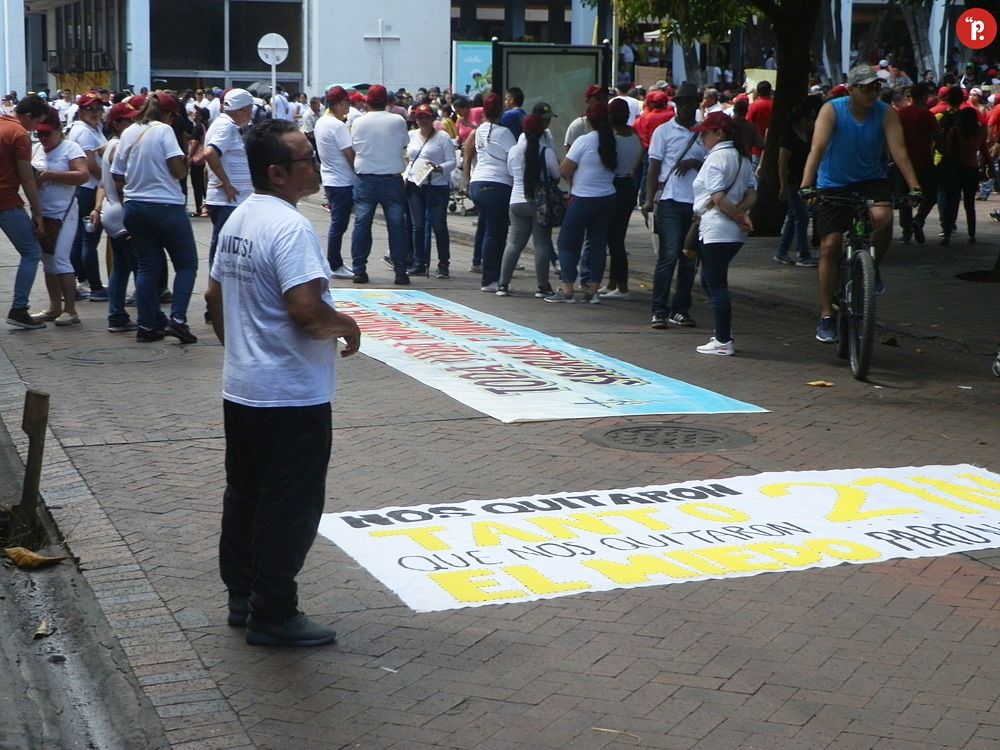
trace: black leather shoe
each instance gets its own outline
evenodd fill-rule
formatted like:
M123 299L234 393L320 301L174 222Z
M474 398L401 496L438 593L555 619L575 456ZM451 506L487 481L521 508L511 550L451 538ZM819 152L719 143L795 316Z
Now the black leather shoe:
M259 623L255 622L252 615L248 618L245 639L249 645L307 647L320 646L335 642L337 634L334 630L310 621L302 612L280 623L274 624Z
M228 602L228 611L227 622L229 626L236 627L245 627L250 613L250 605L248 597L238 597L230 596Z
M410 284L410 277L405 273L400 274L396 274L393 284L402 286Z
M353 278L353 283L358 284L365 284L369 283L369 278L366 272L361 272L355 274Z

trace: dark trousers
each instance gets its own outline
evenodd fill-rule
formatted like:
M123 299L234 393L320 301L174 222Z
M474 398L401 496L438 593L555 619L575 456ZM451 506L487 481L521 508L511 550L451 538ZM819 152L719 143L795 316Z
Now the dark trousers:
M331 219L327 236L327 259L332 271L336 271L345 265L343 261L342 251L343 239L348 227L353 206L353 186L325 186L324 190L329 206Z
M79 208L77 229L71 252L71 260L78 281L87 281L92 291L98 291L104 288L100 268L99 248L102 231L100 226L92 232L85 232L84 223L94 209L96 201L96 188L78 187L76 194Z
M689 313L691 305L691 293L696 274L695 262L682 253L684 239L691 224L693 212L693 205L668 199L660 201L656 209L656 218L658 229L658 259L654 270L652 304L652 312L668 315L678 313ZM670 297L670 290L676 268L677 274L677 286L672 301Z
M231 596L248 597L255 621L276 623L296 614L298 606L296 577L315 538L324 505L326 477L331 451L332 420L330 403L306 407L255 408L225 400L224 408L226 484L219 551L221 577Z
M702 284L709 298L713 313L715 337L721 344L732 340L731 329L731 301L728 286L728 270L730 263L742 246L742 242L735 243L719 243L703 244L700 254Z
M911 236L914 225L922 227L927 217L937 201L937 183L934 166L917 171L917 177L924 197L917 209L916 215L913 214L913 207L907 202L903 202L899 209L900 226L904 235ZM896 194L903 196L907 191L907 186L900 175Z
M615 179L616 199L615 207L611 216L607 240L610 263L608 278L608 285L617 288L628 288L628 257L625 245L625 240L631 215L635 206L635 184L632 176L620 176Z
M237 206L221 205L208 205L206 208L213 226L212 235L209 250L209 270L213 264L219 235L226 222L235 210Z
M972 167L955 166L950 169L939 171L938 184L938 206L942 230L947 237L956 231L960 205L964 204L969 236L975 236L976 223L975 212L975 195L978 189L978 168Z
M190 175L196 214L201 212L206 194L206 169L204 164L200 165L192 165L190 168Z
M499 282L502 258L509 227L509 204L512 186L501 183L482 181L471 182L469 189L470 195L477 209L479 226L483 228L482 255L482 263L483 269L481 283L485 286L495 282Z

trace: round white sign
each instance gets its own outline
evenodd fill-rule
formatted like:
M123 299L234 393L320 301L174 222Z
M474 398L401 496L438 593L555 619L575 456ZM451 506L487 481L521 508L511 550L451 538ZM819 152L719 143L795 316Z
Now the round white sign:
M257 48L260 59L265 63L271 65L279 65L287 59L289 50L287 42L282 36L276 33L268 33L259 40Z

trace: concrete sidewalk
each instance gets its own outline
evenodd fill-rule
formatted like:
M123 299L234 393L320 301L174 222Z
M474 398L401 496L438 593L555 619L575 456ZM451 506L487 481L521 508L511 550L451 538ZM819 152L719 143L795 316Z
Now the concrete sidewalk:
M882 269L887 293L878 300L878 322L882 330L923 340L936 340L979 354L995 353L1000 334L998 311L1000 304L1000 284L963 281L957 277L964 272L992 269L1000 249L1000 224L988 217L988 212L1000 205L996 196L987 202L977 202L977 244L967 243L963 213L958 221L962 230L955 235L950 247L939 247L936 208L926 223L927 243L902 245L897 221L894 243ZM751 237L732 264L729 279L733 294L739 302L791 308L786 330L809 336L815 327L818 310L815 270L781 265L772 261L778 238ZM638 210L633 213L627 239L632 295L647 303L656 258L652 237ZM449 214L449 227L453 240L471 246L475 231L475 217ZM707 324L711 317L704 294L696 284L696 309L691 312L699 321ZM648 322L648 305L641 308L637 326ZM528 287L523 282L521 291L532 292ZM531 253L530 241L523 258ZM314 198L308 202L318 206L320 202ZM457 273L467 269L455 267Z

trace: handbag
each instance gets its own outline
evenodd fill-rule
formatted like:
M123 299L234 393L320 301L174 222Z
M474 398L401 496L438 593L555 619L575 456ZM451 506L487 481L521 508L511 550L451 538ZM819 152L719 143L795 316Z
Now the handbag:
M699 237L700 222L703 215L715 207L714 202L709 200L701 214L694 214L690 225L683 242L683 251L686 257L693 260L700 252L702 242ZM729 186L722 192L727 196L730 191L735 185L739 178L743 167L743 158L741 155L739 165L737 172Z
M541 154L542 158L542 170L543 176L541 182L536 185L534 193L535 213L535 220L539 226L550 228L561 226L567 209L567 200L557 181L552 179L545 164L544 154L547 149L543 147Z
M661 197L666 185L669 180L673 170L667 172L666 179L659 183L657 189L654 193L653 198L653 206L658 206ZM675 166L682 161L698 138L698 133L694 133L691 137L686 146L676 161ZM653 215L652 231L655 236L659 234L658 224L656 220L656 212L654 207Z
M75 189L73 195L62 217L58 219L49 217L43 217L43 233L38 239L39 244L43 253L53 255L55 251L56 244L63 225L76 200L76 191Z

